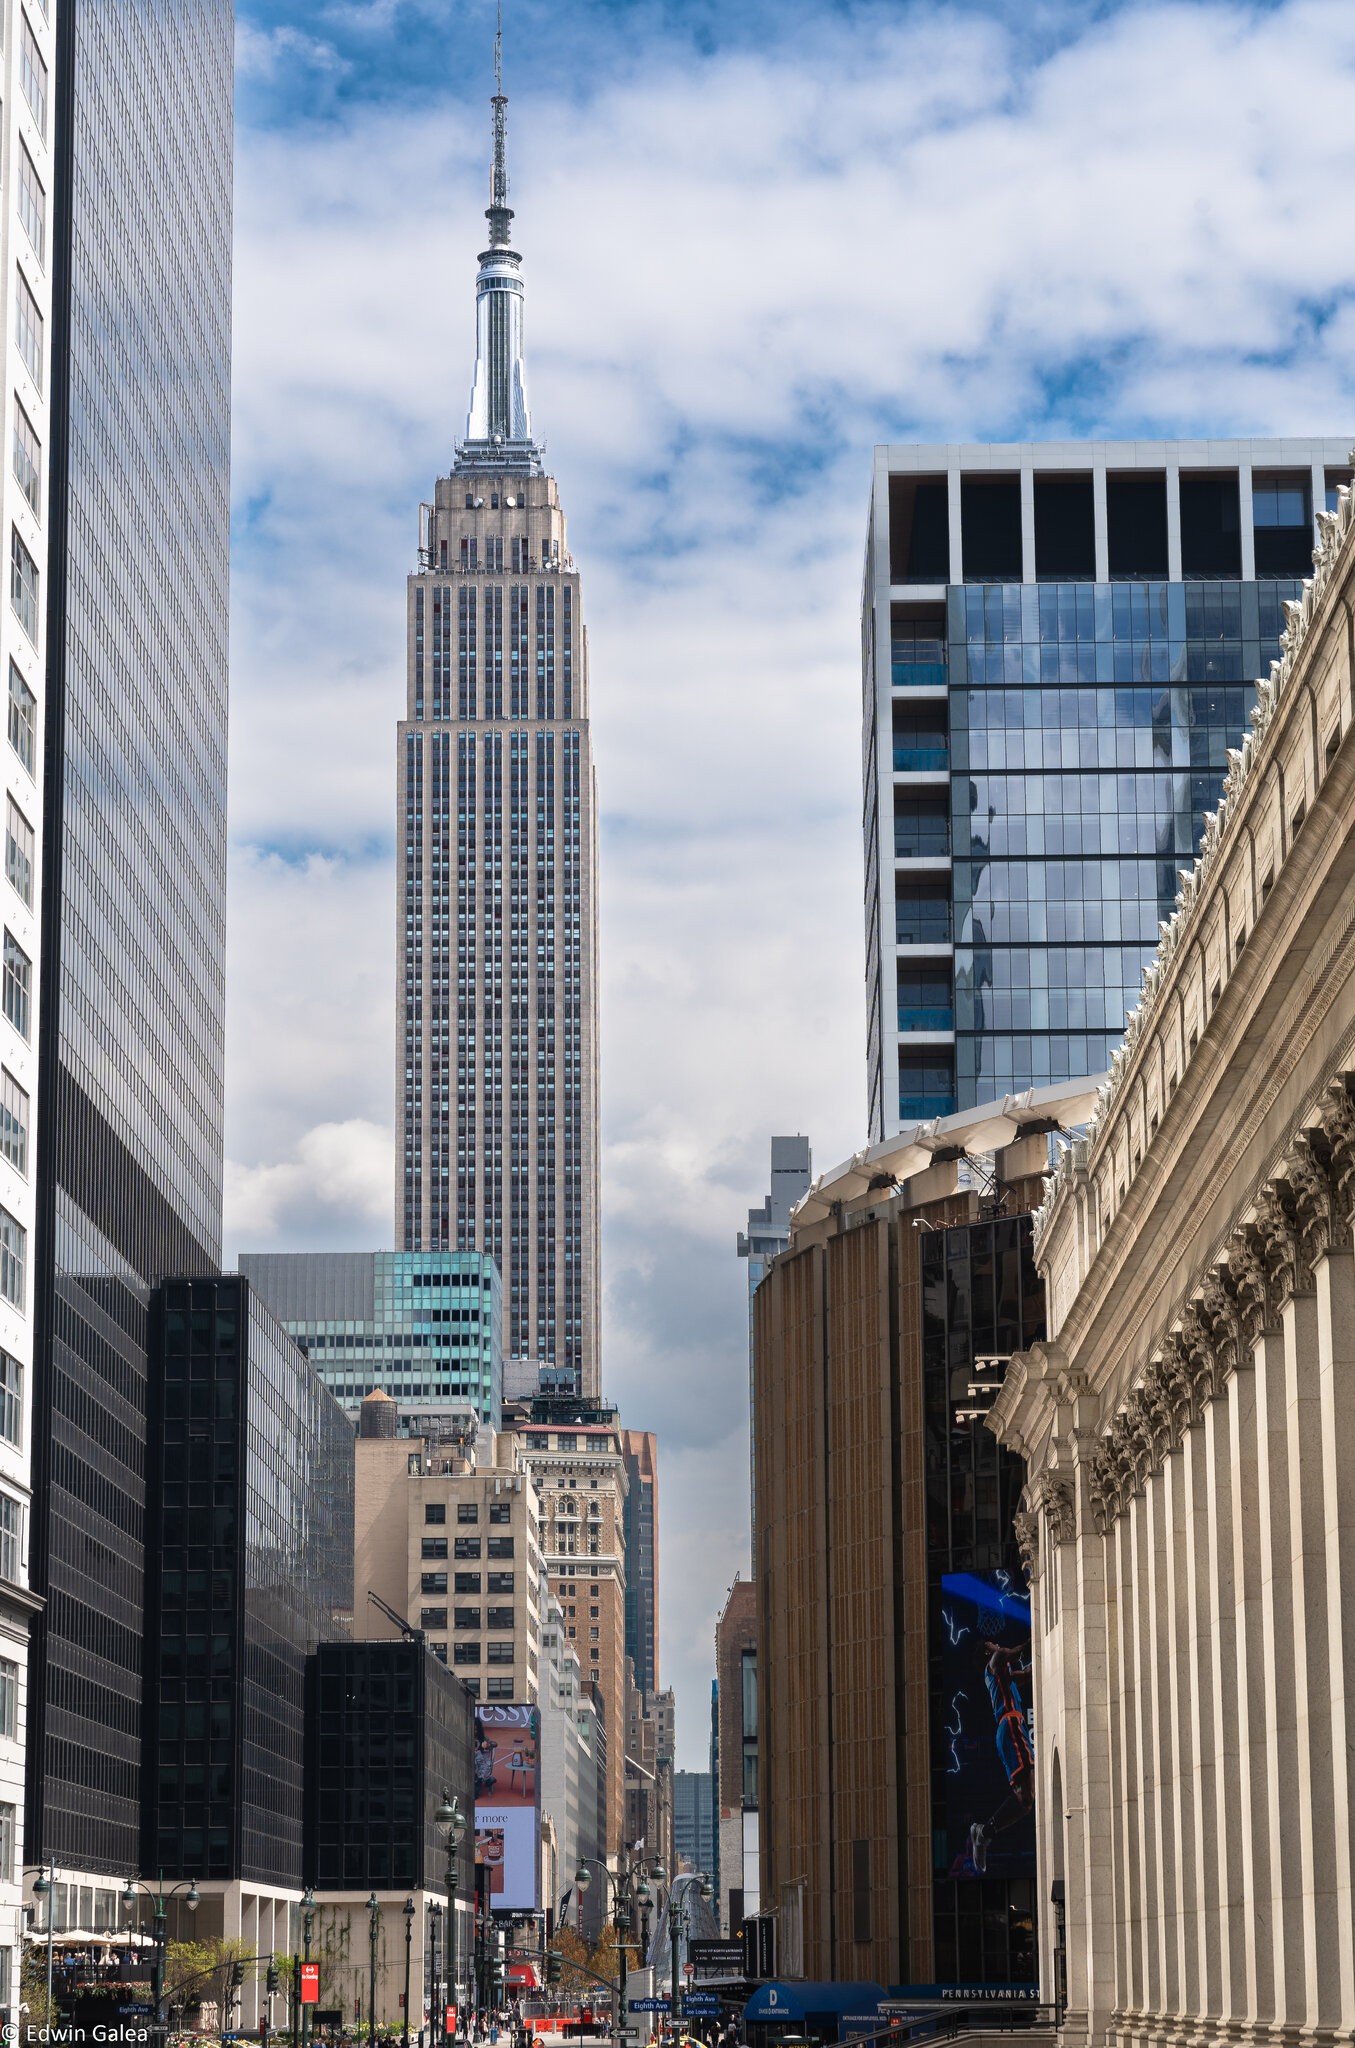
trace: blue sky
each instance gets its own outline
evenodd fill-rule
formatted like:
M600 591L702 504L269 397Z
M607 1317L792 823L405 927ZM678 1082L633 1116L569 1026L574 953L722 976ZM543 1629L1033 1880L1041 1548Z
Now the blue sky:
M858 601L871 445L880 439L1355 431L1355 13L1346 0L1104 7L525 5L513 0L504 30L512 192L527 281L531 397L584 571L603 838L604 1377L631 1422L660 1430L664 1679L677 1685L681 1761L703 1761L713 1620L736 1568L747 1571L744 1306L733 1235L765 1187L769 1133L806 1130L824 1167L864 1141ZM392 1224L394 726L402 703L403 602L418 513L464 419L486 186L492 7L416 0L252 0L239 8L228 1232L232 1248L387 1244Z

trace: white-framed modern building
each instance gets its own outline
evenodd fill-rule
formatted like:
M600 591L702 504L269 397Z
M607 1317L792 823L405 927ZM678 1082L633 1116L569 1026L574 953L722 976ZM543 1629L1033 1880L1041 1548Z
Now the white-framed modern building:
M40 926L50 433L55 35L61 0L49 8L15 2L7 12L0 61L0 193L9 197L0 210L0 356L9 457L0 473L0 510L9 565L8 602L0 610L0 663L6 679L6 743L4 754L3 1014L0 1018L0 2010L7 2021L16 2001L23 1930L24 1810L30 1621L40 1607L29 1586L34 1227L39 996L42 961Z
M873 1140L1004 1095L1104 1071L1195 848L1284 625L1284 608L1310 570L1316 518L1350 474L1347 439L892 446L876 449L862 611L869 1126Z

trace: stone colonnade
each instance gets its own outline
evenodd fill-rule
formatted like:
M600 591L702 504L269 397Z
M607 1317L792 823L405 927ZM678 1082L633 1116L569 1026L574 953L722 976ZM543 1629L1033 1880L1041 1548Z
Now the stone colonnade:
M1057 1419L1047 1458L1032 1476L1020 1525L1034 1586L1038 1813L1045 1890L1064 1880L1069 2043L1335 2042L1355 2029L1355 1493L1355 1075L1332 1082L1272 1177L1256 1190L1136 1389L1111 1417L1053 1342L1022 1361L1048 1387ZM1045 1991L1056 1983L1054 1914L1041 1914Z

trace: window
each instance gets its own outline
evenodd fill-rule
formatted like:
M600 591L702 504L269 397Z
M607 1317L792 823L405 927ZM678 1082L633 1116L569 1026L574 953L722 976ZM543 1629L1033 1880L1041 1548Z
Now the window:
M33 901L34 843L33 829L11 797L7 802L7 818L5 852L7 879L26 905L31 908Z
M590 1619L598 1619L600 1616L600 1608L596 1605L591 1605L589 1611Z
M457 1665L479 1665L481 1661L480 1643L476 1642L456 1642L453 1647L453 1662Z
M487 1662L491 1664L512 1664L514 1660L514 1645L512 1641L491 1641L487 1647Z
M39 132L45 139L47 126L47 99L48 77L47 67L26 16L21 16L21 25L19 58L22 89Z
M447 1646L445 1642L437 1642L431 1645L432 1653L438 1661L446 1665L448 1661ZM478 1681L469 1681L464 1681L472 1696L478 1696Z
M514 1625L514 1615L511 1607L490 1607L488 1610L487 1625L490 1630L512 1630Z
M0 1295L21 1310L25 1304L26 1252L26 1230L7 1210L0 1208Z
M39 575L37 564L15 527L11 540L11 602L20 622L35 647L38 643Z
M425 1504L424 1517L425 1525L442 1525L446 1523L446 1503L436 1503L430 1502Z
M18 208L21 221L40 262L45 262L45 230L46 216L45 193L27 150L20 142L19 149L19 193Z
M424 1572L421 1576L421 1592L425 1594L445 1594L448 1589L448 1574L444 1572Z
M488 1519L491 1524L508 1524L511 1520L511 1502L492 1502L489 1506L489 1512Z
M481 1575L477 1572L465 1572L457 1571L454 1576L454 1591L458 1594L479 1594L481 1590Z
M422 1557L426 1559L445 1559L448 1555L448 1542L446 1538L430 1538L426 1537L422 1539L421 1550Z
M481 1610L477 1607L463 1607L459 1606L453 1609L453 1627L459 1630L479 1630L481 1623Z
M487 1588L491 1594L512 1594L515 1589L515 1576L513 1572L499 1572L488 1573ZM476 1590L479 1591L477 1578Z
M13 440L13 463L14 473L26 498L35 514L41 517L41 446L36 433L23 407L16 397L15 404Z
M0 1659L0 1736L12 1739L17 1737L19 1669L17 1664L7 1659Z
M5 1014L17 1032L26 1040L30 1037L31 1017L31 988L32 976L31 961L7 930L4 935L3 981L3 1005Z
M477 1522L479 1517L477 1502L458 1502L457 1507L457 1522L463 1524L473 1524Z
M0 1350L0 1437L18 1446L22 1439L22 1405L23 1371L22 1364L7 1353Z
M8 730L9 742L31 776L35 774L36 750L36 698L23 679L12 660L9 671L9 697Z
M16 1810L13 1804L0 1804L0 1881L13 1882L16 1823Z
M44 323L42 314L32 293L21 274L16 277L16 341L22 358L37 389L43 388Z
M19 1173L26 1175L30 1103L28 1094L7 1070L0 1070L0 1152Z
M459 1559L479 1559L481 1555L481 1541L479 1537L458 1536L454 1540L454 1558Z
M508 1700L512 1698L514 1688L512 1678L492 1677L487 1680L488 1694L489 1699Z
M0 1577L17 1584L21 1579L22 1507L18 1500L0 1492Z
M490 1558L510 1558L514 1556L514 1537L510 1536L492 1536L487 1539L487 1553Z
M444 1630L447 1626L447 1607L422 1607L420 1611L420 1627L426 1630Z

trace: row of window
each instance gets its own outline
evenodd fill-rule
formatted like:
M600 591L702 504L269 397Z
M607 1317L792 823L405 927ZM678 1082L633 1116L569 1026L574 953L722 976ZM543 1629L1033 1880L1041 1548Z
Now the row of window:
M482 1539L478 1537L457 1536L452 1542L452 1554L455 1559L479 1559L482 1554ZM490 1558L513 1558L515 1538L511 1536L491 1536L485 1539L485 1554ZM426 1559L446 1558L448 1554L448 1538L424 1538L421 1555Z
M482 1575L478 1572L458 1572L453 1574L452 1590L458 1594L479 1594L482 1589ZM486 1590L492 1594L512 1594L515 1589L515 1573L509 1572L489 1572L486 1576ZM448 1572L425 1572L421 1574L421 1594L446 1594L448 1590ZM425 1555L430 1554L425 1544Z
M512 1518L512 1503L507 1501L488 1502L488 1521L492 1524L508 1524ZM479 1502L457 1502L456 1521L461 1524L473 1524L479 1521ZM446 1503L425 1503L425 1525L444 1525L447 1519Z
M483 1627L493 1630L512 1630L514 1626L514 1613L512 1608L492 1607L482 1611L480 1607L457 1607L452 1610L452 1627L457 1630L479 1630ZM422 1607L420 1614L420 1626L427 1630L446 1630L448 1626L448 1610L446 1606L436 1607Z
M491 1700L513 1700L515 1692L515 1683L512 1677L490 1677L486 1682L484 1696ZM477 1676L461 1680L472 1698L481 1698L481 1682ZM434 1655L445 1665L448 1661L447 1644L436 1643L430 1646Z

